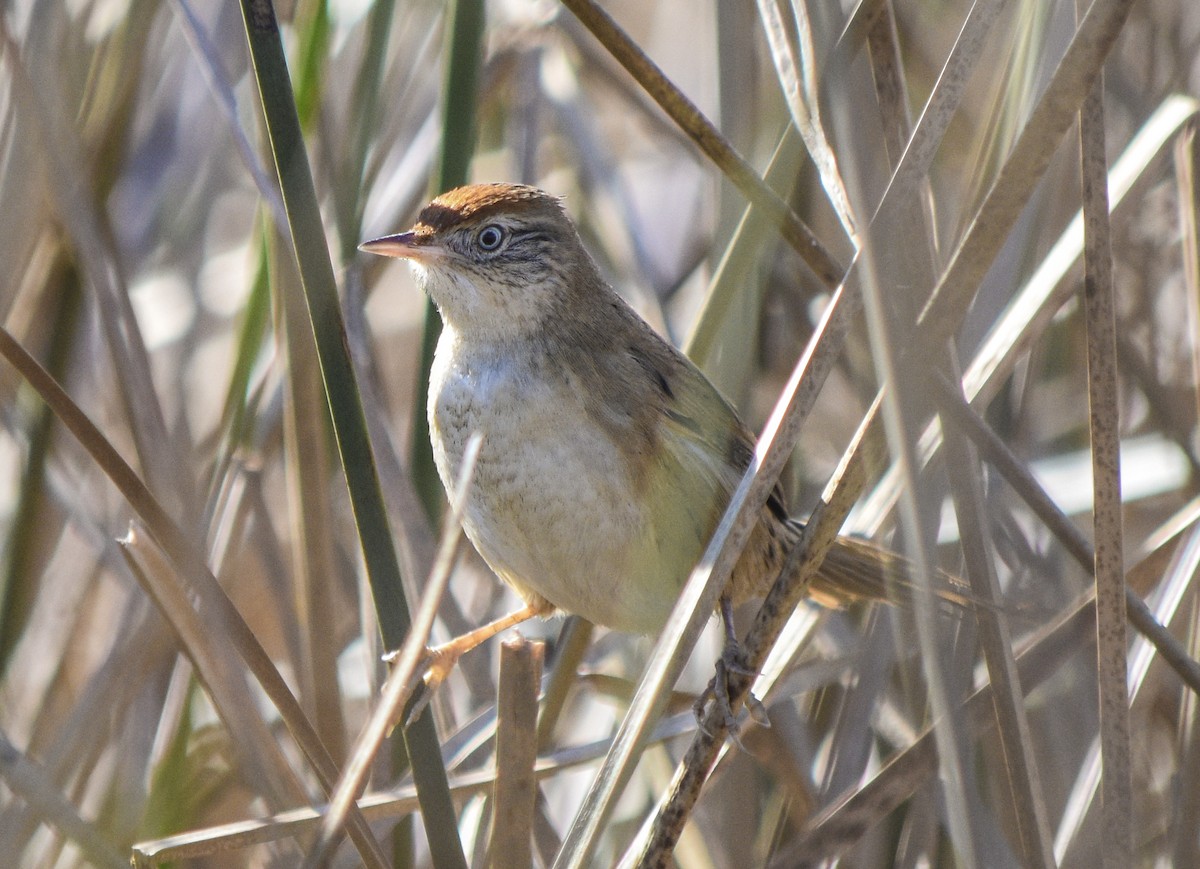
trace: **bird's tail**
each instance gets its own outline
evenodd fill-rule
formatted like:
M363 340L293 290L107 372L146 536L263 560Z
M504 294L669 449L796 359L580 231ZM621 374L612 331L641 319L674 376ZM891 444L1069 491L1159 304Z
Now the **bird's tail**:
M838 536L813 580L810 590L811 597L823 605L837 607L856 601L880 601L904 606L912 599L909 593L919 582L914 563L900 554L868 541L848 536ZM956 607L967 607L975 602L969 586L961 579L936 568L931 578L934 593L939 599ZM798 534L803 528L803 523L791 519L789 523Z

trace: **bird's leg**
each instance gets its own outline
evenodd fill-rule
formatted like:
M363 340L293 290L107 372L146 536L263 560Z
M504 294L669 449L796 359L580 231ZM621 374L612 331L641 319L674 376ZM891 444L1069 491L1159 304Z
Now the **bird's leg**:
M731 595L727 591L721 595L719 602L721 617L725 635L725 658L731 659L735 656L740 656L741 644L737 636L734 620L734 610ZM735 662L731 660L726 660L727 665Z
M745 676L757 676L756 672L748 668L744 662L743 646L737 636L733 616L733 603L731 597L728 592L721 594L719 605L725 640L722 656L716 661L714 677L694 705L694 713L701 722L708 698L711 697L723 713L726 726L737 742L736 730L737 718L734 713L729 687L729 677L732 672ZM744 702L752 718L762 726L770 726L764 706L752 693L748 693Z
M540 615L547 615L553 608L543 601L525 606L476 629L472 630L438 646L427 648L423 660L425 664L423 694L410 709L407 720L413 721L428 703L437 687L448 677L461 656L505 630ZM399 652L393 651L384 655L384 660L390 663Z

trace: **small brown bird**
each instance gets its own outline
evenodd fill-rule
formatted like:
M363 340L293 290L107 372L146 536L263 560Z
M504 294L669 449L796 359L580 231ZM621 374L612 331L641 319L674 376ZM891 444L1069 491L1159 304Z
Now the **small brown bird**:
M695 365L659 335L606 284L558 199L534 187L487 183L452 190L429 202L410 231L364 243L361 250L410 260L418 282L438 307L444 326L433 363L428 408L434 456L444 486L452 487L469 437L480 431L482 442L463 522L465 532L485 561L528 604L524 609L460 639L445 664L483 639L526 618L561 610L618 630L657 634L751 459L754 439L727 401ZM887 599L887 574L906 562L893 553L861 540L839 537L811 586L811 597L830 606L861 599ZM802 530L773 492L723 594L725 606L766 593Z

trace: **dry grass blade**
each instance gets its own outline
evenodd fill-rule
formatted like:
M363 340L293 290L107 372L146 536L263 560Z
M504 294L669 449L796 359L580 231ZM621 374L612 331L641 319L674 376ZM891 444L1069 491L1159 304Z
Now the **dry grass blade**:
M1086 570L1094 570L1095 556L1092 546L1084 535L1057 506L1034 477L1007 446L961 398L951 383L943 382L938 386L941 393L940 412L947 415L970 438L985 460L995 468L1077 563ZM1192 691L1200 696L1200 666L1170 634L1132 589L1125 588L1125 600L1129 620L1142 635L1146 637Z
M985 0L973 4L949 54L939 73L937 82L924 107L893 174L891 182L872 224L879 220L882 227L899 228L897 218L888 219L888 208L903 209L913 207L931 164L955 113L959 107L969 80L980 59L980 47L990 34L1003 5L999 0ZM886 246L876 244L881 253L886 253Z
M871 827L889 814L935 773L937 762L934 734L930 726L913 743L895 756L865 784L832 801L828 807L813 817L803 834L797 837L772 865L781 866L806 866L843 853ZM1021 683L1030 692L1055 672L1055 665L1067 654L1094 639L1094 607L1090 601L1081 601L1040 632L1016 655ZM981 734L994 725L992 686L988 684L975 691L964 703L967 717L976 733Z
M765 244L770 222L762 212L751 205L744 209L731 239L715 269L707 291L701 313L684 344L684 350L692 361L715 376L721 372L712 364L723 326L727 323L729 313L738 306L746 306L746 279ZM793 185L800 170L803 153L800 140L793 125L789 124L780 138L764 177L765 182L774 190L783 190Z
M1049 823L1019 679L1012 653L1012 635L1003 613L995 565L988 554L995 551L977 471L979 460L964 438L947 433L947 475L963 545L967 577L978 600L985 604L975 611L985 661L992 681L997 687L996 712L1004 755L1011 811L1016 820L1018 851L1025 865L1052 866L1053 860ZM896 162L901 162L899 143L910 138L908 116L900 97L907 91L892 15L885 13L867 34L873 60L880 59L872 68L884 116L885 138ZM921 119L940 118L937 128L942 130L950 121L950 107L958 102L986 34L990 32L1001 3L973 5ZM913 252L898 259L894 269L909 266L904 279L914 285L927 285L935 268L936 234L932 192L927 179L907 196ZM956 354L951 347L940 364L960 377ZM911 370L905 378L888 377L893 383L920 382ZM880 221L885 232L903 232L893 221ZM931 154L912 160L916 166L928 167ZM934 626L926 619L918 618L918 626L928 633ZM933 601L918 604L918 611L926 611ZM841 113L842 126L851 125ZM918 251L930 251L928 258L919 255ZM910 477L906 487L916 487ZM909 402L915 398L909 386Z
M943 381L941 388L943 395L942 410L972 441L1079 564L1087 570L1093 569L1095 556L1090 544L1081 533L1054 504L1034 478L1003 443L955 393L953 386ZM1146 642L1135 645L1129 677L1132 684L1139 686L1148 666L1149 645L1171 665L1193 692L1200 694L1200 666L1174 639L1163 625L1170 623L1195 570L1195 535L1192 534L1192 556L1180 552L1181 569L1166 572L1177 580L1166 583L1158 603L1158 613L1152 612L1130 588L1124 588L1124 604L1130 621L1146 638ZM1089 759L1071 802L1065 823L1060 827L1055 850L1061 855L1077 833L1098 784L1098 750ZM1186 520L1190 528L1194 522L1194 517L1190 516Z
M272 700L326 787L332 787L336 768L278 671L187 537L171 519L120 455L56 382L6 331L0 329L0 352L28 381L60 420L88 451L146 525L154 539L163 549L178 572L189 580L191 592L198 595L214 618L219 619L219 629L210 633L196 632L214 644L218 638L231 643ZM354 824L355 841L363 850L365 860L373 842L361 816L356 816ZM163 610L167 618L184 613L182 606ZM239 682L220 680L213 684L244 685L239 676ZM247 699L244 708L253 708L254 704Z
M583 22L697 145L730 179L738 188L781 232L825 286L833 288L842 280L844 271L813 233L762 179L749 163L737 153L711 122L706 119L695 105L671 82L618 26L610 16L591 0L563 0L563 4Z
M1061 862L1070 862L1073 850L1083 846L1081 833L1093 810L1096 796L1103 784L1102 734L1094 739L1088 749L1064 808L1055 840L1055 851ZM1173 622L1200 569L1200 527L1194 524L1189 527L1164 574L1163 584L1156 596L1154 618L1167 625ZM1138 638L1128 655L1127 695L1131 709L1146 691L1149 669L1155 652L1147 640Z
M1184 278L1188 289L1186 296L1190 335L1200 335L1200 151L1197 142L1197 128L1200 124L1194 116L1189 118L1176 139L1173 153L1176 181L1179 192L1179 220L1181 229ZM1200 342L1194 340L1191 345L1192 373L1197 392L1196 404L1200 408Z
M983 279L1075 118L1079 107L1091 89L1132 5L1131 0L1095 0L1084 16L1044 92L940 279L921 317L915 341L922 346L945 339L957 328L969 299Z
M963 389L969 401L986 403L990 401L1037 340L1042 339L1054 315L1071 296L1074 286L1069 278L1074 275L1083 253L1083 216L1081 211L1075 215L1052 246L1032 275L1008 303L976 350L963 375ZM1146 187L1154 168L1164 157L1173 136L1198 110L1197 101L1184 95L1175 95L1163 102L1138 131L1112 168L1109 177L1109 202L1115 216L1123 207L1128 209L1138 187ZM897 496L900 483L895 469L889 471L860 506L859 513L868 516L885 516ZM925 461L930 461L938 448L940 431L935 422L922 437L921 450Z
M169 667L178 644L171 630L152 608L140 605L140 601L127 608L118 621L117 630L121 638L95 675L72 714L48 744L38 739L36 733L26 739L30 749L38 751L38 760L44 773L65 794L70 780L79 770L89 771L102 761L105 747L113 738L112 728L128 728L127 719L116 718L112 727L97 727L97 722L111 717L107 712L111 704L120 709L134 709L139 688L160 675L164 667ZM10 807L2 824L4 843L16 853L27 847L37 833L42 818L32 810L25 812L23 818ZM6 692L6 703L11 708L27 708L34 703L14 692ZM61 599L65 606L79 606L65 593ZM30 669L27 662L17 659L13 665Z
M1020 683L1012 653L1012 634L1000 609L1000 589L993 560L987 555L995 551L988 527L983 495L976 472L978 459L964 439L947 436L947 477L963 544L966 574L977 599L985 603L975 613L984 657L991 680L997 686L996 709L1010 798L1009 809L1016 820L1017 851L1026 865L1050 866L1053 862L1049 825ZM980 48L1000 12L1001 4L973 4L921 119L940 131L945 129L981 54ZM927 285L936 267L937 231L931 186L926 176L920 186L908 182L911 192L892 201L907 203L909 244L883 246L891 282L899 277L916 286ZM884 14L868 34L873 60L878 56L883 65L882 73L872 64L877 90L884 84L881 106L894 114L885 116L885 134L896 129L895 138L910 139L906 111L892 91L906 92L892 17ZM900 385L909 405L920 400L921 376L910 368L903 377L892 371L887 379ZM922 634L936 640L936 622L921 615L935 608L926 592L926 600L917 604L917 624ZM927 171L932 154L926 139L913 144L925 155L901 158ZM876 219L884 232L903 239L905 231L892 211L891 219ZM937 707L949 701L940 692L932 691L932 714L947 721L955 720ZM959 764L968 763L969 742L959 738L950 750L960 758ZM957 372L957 354L949 347L939 366ZM949 812L960 840L969 836L969 825ZM911 253L897 257L891 252L896 248L911 247ZM905 489L918 490L911 472ZM909 460L915 461L920 449L917 443ZM922 656L937 656L934 645ZM957 848L961 854L972 843L966 842ZM850 125L843 113L840 117L844 127ZM900 151L889 139L889 151Z
M805 4L781 0L759 0L758 7L781 86L794 122L802 137L817 169L827 196L847 236L858 246L856 225L837 163L837 158L826 137L820 114L812 29ZM791 11L791 23L787 20L781 4Z
M326 815L326 806L293 810L275 815L192 831L163 839L138 844L133 851L141 865L153 865L226 853L289 837L302 838L318 831ZM372 822L393 819L420 810L416 789L408 784L385 792L368 794L358 801L359 811ZM541 758L534 769L538 779L544 781L564 771L595 762L610 748L610 740L561 749ZM455 801L464 801L491 791L495 788L496 772L492 767L453 776L451 784ZM695 717L688 711L664 720L654 732L652 742L657 744L690 732L695 728Z
M265 785L273 804L280 807L303 801L304 791L253 701L238 661L232 650L219 639L227 634L225 625L202 618L194 609L183 586L153 540L140 532L137 525L132 525L120 544L131 571L170 623L183 649L231 734L240 759Z
M230 612L236 617L236 611L178 527L173 523L134 472L62 389L5 330L0 330L0 353L28 380L51 409L89 452L143 520L171 556L175 567L194 578L201 571L208 575L211 585L206 591L224 601L226 606L213 605L218 623L201 626L183 589L173 581L158 582L159 570L137 575L148 580L146 588L184 639L185 647L198 654L194 659L214 691L214 702L238 720L254 722L252 726L261 728L261 720L253 715L249 720L240 713L254 708L241 675L234 676L224 649L219 651L215 638L229 632L228 620ZM259 768L276 802L302 797L302 791L284 762ZM135 546L136 536L129 540Z
M4 18L0 18L0 42L3 46L3 60L9 67L17 104L27 112L47 157L46 179L56 201L60 218L68 229L76 250L76 259L98 297L92 302L99 314L116 368L124 374L117 380L140 462L155 490L167 498L174 516L191 521L196 512L193 484L185 463L173 448L177 441L169 435L163 411L158 401L146 349L111 239L113 230L105 224L74 166L83 165L82 146L66 119L57 113L54 107L37 99L37 90L22 62L22 53L12 39Z
M1116 328L1104 134L1103 87L1102 77L1079 111L1085 233L1085 274L1083 288L1087 328L1088 385L1092 446L1096 597L1099 667L1099 690L1104 828L1103 839L1104 866L1116 868L1133 864L1133 814L1123 543L1116 347Z
M1076 214L1035 271L994 324L964 373L964 387L971 400L990 401L1001 383L1012 373L1017 361L1044 332L1052 317L1072 293L1073 285L1068 278L1073 275L1083 253L1083 214ZM1168 98L1151 114L1111 168L1108 180L1108 200L1115 216L1133 199L1138 186L1144 187L1156 164L1165 157L1169 144L1200 108L1200 104L1189 96L1178 94Z
M910 332L908 319L895 313L900 306L883 299L881 263L876 262L877 248L871 243L860 252L860 269L867 325L878 380L889 385L880 393L882 417L890 453L907 485L902 486L897 512L905 553L912 561L917 581L913 590L913 619L937 747L939 782L945 800L946 825L954 851L965 867L981 865L982 855L977 825L969 809L968 740L950 690L954 683L941 650L945 645L931 580L933 560L928 543L932 538L918 503L918 476L920 465L915 442L908 432L919 430L915 417L921 413L920 385L915 364L903 365L902 356L911 361L912 355L903 353L900 335ZM923 262L898 273L900 281L916 280L929 270ZM852 126L844 113L839 116L839 132L849 133ZM850 170L857 173L855 189L863 189L862 168L851 163ZM928 242L917 249L929 250Z
M316 729L339 765L344 758L346 741L336 669L337 650L330 647L336 636L331 588L324 578L335 574L336 556L331 538L320 530L333 525L333 513L323 490L329 477L328 414L321 397L321 378L305 307L296 287L297 278L291 260L282 253L278 232L270 234L270 270L277 288L273 294L277 308L278 343L286 349L288 373L284 398L284 446L297 460L287 463L290 514L295 525L291 539L300 623L304 629L300 667L301 695L312 697Z
M910 137L912 124L907 100L908 86L905 77L895 17L889 4L879 4L872 21L857 21L857 17L846 27L865 30L865 41L869 53L872 78L883 124L883 137L889 163L893 167L899 163L906 143ZM857 12L864 12L861 5Z
M0 776L9 788L29 803L41 817L80 848L89 861L97 866L119 869L128 865L127 860L94 826L79 816L41 769L14 746L4 733L0 731Z
M548 747L555 727L559 721L570 692L574 686L577 671L588 645L592 639L594 626L584 619L574 618L569 620L559 638L550 675L543 694L539 716L537 742L540 749Z
M1024 706L1024 691L1013 655L1013 634L1002 608L1000 588L994 563L987 555L996 550L990 533L982 488L979 457L962 433L948 431L946 437L946 461L966 566L966 574L975 594L984 605L974 610L990 679L995 689L995 708L1011 795L1011 810L1016 818L1022 863L1029 866L1052 867L1054 863L1052 843L1044 795L1028 718Z

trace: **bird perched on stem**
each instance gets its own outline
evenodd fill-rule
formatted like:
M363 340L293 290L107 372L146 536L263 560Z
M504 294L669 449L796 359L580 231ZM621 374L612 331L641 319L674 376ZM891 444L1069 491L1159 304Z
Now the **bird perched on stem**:
M411 230L364 243L361 250L409 260L418 283L438 307L443 323L430 378L428 410L434 457L444 486L453 486L467 441L477 431L483 438L464 514L463 529L485 561L525 601L526 607L435 650L433 680L441 679L463 652L500 631L533 616L565 611L620 631L657 634L751 460L754 438L727 401L695 365L659 335L604 281L558 198L533 187L498 183L462 187L442 194L425 206ZM900 556L859 539L838 538L811 585L811 597L826 605L889 597L889 580L909 565ZM767 593L803 526L788 515L778 489L769 499L721 598L729 638L731 605Z

